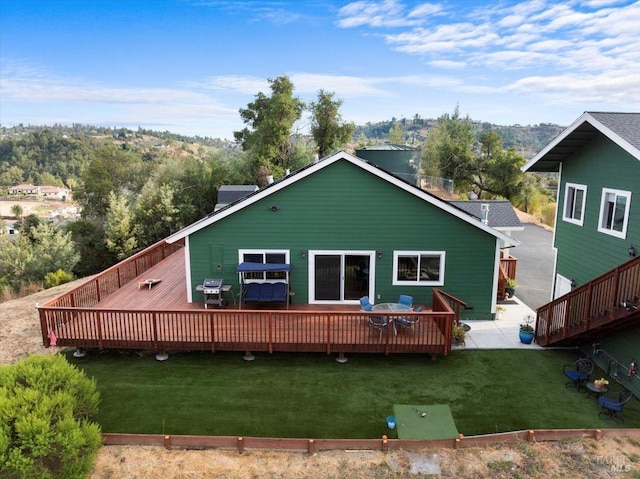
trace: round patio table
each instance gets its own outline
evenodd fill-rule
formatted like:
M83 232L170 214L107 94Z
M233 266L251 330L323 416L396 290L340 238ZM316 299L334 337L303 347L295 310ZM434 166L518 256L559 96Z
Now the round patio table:
M412 307L403 304L397 303L382 303L373 305L373 310L378 311L412 311Z
M587 396L591 396L591 395L595 394L596 398L596 399L608 391L608 389L605 384L598 388L595 386L594 382L587 382L586 385L588 392Z

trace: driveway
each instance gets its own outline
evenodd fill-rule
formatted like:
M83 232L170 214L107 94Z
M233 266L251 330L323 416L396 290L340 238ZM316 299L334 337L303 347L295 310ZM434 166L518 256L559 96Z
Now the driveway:
M516 275L517 283L515 294L522 302L534 310L550 301L554 271L555 253L552 247L553 233L541 227L531 223L524 223L524 231L514 231L511 236L520 241L521 245L511 250L511 254L518 259Z

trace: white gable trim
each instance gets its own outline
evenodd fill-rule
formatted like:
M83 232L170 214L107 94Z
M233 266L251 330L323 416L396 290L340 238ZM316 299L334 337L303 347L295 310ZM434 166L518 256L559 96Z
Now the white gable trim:
M340 151L292 174L261 190L232 206L214 213L173 234L166 239L167 243L173 243L214 223L229 216L242 209L261 200L318 171L340 160L345 160L360 168L376 176L462 220L500 239L509 246L518 246L520 242L486 225L464 212L452 206L447 202L429 194L420 189L409 184L357 157L343 151Z
M640 151L635 147L621 137L615 132L604 125L587 112L585 112L559 135L520 169L525 172L541 159L554 148L577 129L584 121L589 123L615 143L637 159L640 160Z

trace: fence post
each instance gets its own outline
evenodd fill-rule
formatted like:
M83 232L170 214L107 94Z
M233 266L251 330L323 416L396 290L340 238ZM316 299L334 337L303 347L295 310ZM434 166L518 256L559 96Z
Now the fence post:
M534 430L530 430L528 431L527 440L529 442L534 442L535 440L535 434Z
M309 439L308 442L308 453L309 455L313 455L315 452L315 444L313 439Z
M244 442L243 437L238 437L237 440L237 446L239 454L243 454L244 450Z
M165 435L164 438L164 446L166 449L170 449L171 447L171 438L169 435Z
M383 435L382 438L382 445L381 443L382 450L383 452L387 452L388 446L388 440L387 435Z

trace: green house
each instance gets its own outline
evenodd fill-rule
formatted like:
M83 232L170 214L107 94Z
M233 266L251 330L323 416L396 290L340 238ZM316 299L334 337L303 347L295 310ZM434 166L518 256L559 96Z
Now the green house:
M552 296L559 298L599 276L631 260L640 253L640 113L586 112L523 167L524 172L559 172L559 184L554 241L556 252L555 277ZM600 342L602 350L621 364L629 364L632 359L639 359L640 330L637 321L626 322L622 331L610 331L605 334L585 333L584 350L590 350L593 342ZM634 284L640 284L638 276L625 279ZM638 298L629 298L637 303ZM602 365L607 368L606 360Z
M630 259L630 250L640 250L640 113L612 113L586 112L524 166L523 171L540 172L556 172L560 174L554 238L554 247L557 252L555 272L554 297L559 296Z
M293 303L337 305L359 304L359 297L369 296L372 302L396 301L401 293L411 295L417 304L430 304L432 287L438 287L468 304L467 318L490 319L495 312L500 252L501 247L517 246L518 242L447 202L359 158L344 152L338 152L294 172L223 208L167 238L169 243L185 240L188 302L203 301L203 293L199 290L204 278L222 278L238 295L241 280L237 270L239 264L246 262L287 264L292 268L288 274L270 271L251 273L249 282L274 282L287 281Z

